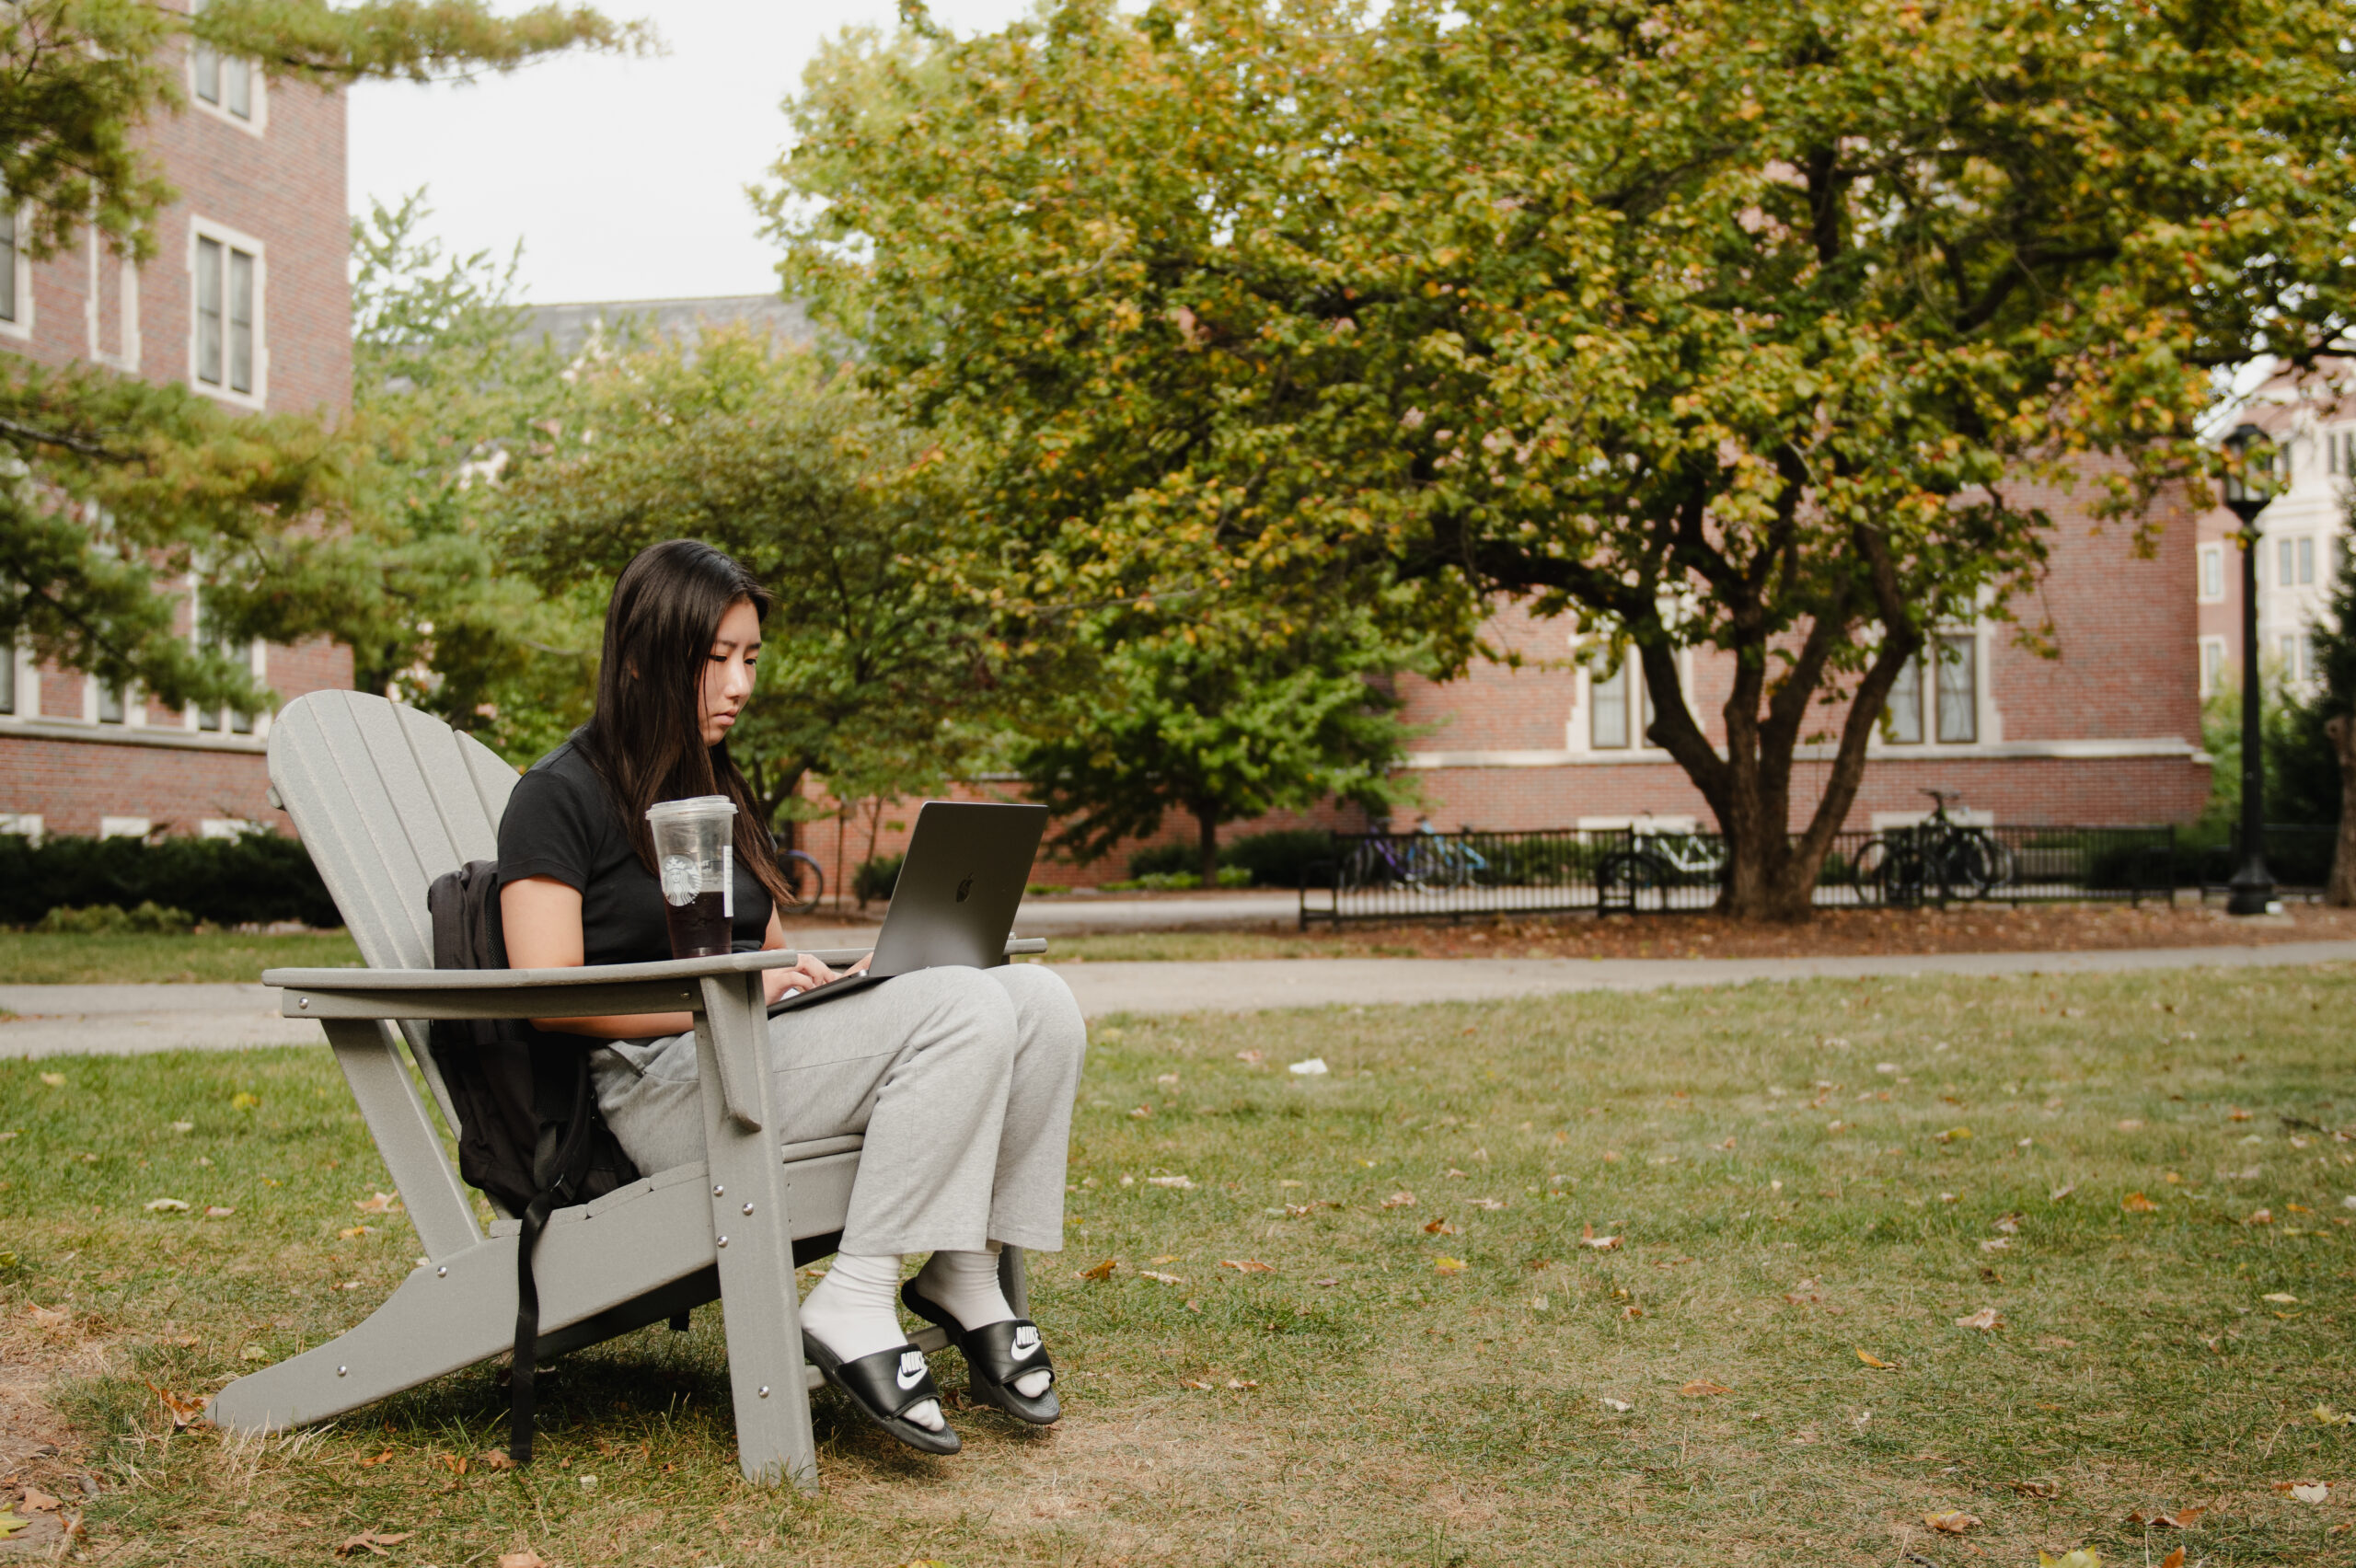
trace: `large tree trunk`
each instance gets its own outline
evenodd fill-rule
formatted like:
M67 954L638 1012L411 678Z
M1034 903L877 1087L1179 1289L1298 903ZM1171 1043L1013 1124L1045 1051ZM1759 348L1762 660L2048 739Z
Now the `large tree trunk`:
M2326 895L2327 904L2342 907L2356 906L2356 725L2348 715L2331 719L2324 726L2339 767L2343 793L2334 859Z
M1192 808L1198 828L1199 870L1201 885L1207 889L1218 886L1218 849L1217 831L1219 821L1217 805L1207 801L1198 801Z

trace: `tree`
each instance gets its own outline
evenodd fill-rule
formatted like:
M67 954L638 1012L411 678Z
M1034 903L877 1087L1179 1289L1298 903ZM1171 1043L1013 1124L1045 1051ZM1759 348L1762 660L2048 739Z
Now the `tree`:
M1218 826L1280 809L1304 809L1332 796L1378 811L1415 796L1392 773L1415 732L1400 721L1391 678L1415 655L1383 644L1367 617L1338 613L1313 624L1276 630L1193 619L1146 630L1132 625L1092 632L1099 657L1074 677L1015 754L1015 767L1062 822L1057 843L1082 861L1103 856L1124 839L1155 834L1172 809L1195 820L1203 886L1217 885Z
M0 354L0 448L15 477L0 499L1 644L22 637L36 652L118 684L138 684L165 700L257 706L261 696L242 666L191 646L159 585L201 575L214 644L260 635L283 640L341 628L336 614L350 604L305 570L329 562L314 546L364 531L375 514L377 473L365 437L314 416L235 416L183 386L149 385L87 367L54 370ZM141 133L148 122L182 107L180 51L191 42L256 61L274 77L327 88L368 77L426 78L484 69L503 70L571 47L639 48L649 36L585 10L549 6L500 19L483 0L374 0L341 10L321 0L221 0L185 10L144 0L25 0L0 12L0 184L29 219L18 239L35 258L54 254L90 227L124 256L154 254L153 219L174 197Z
M2044 561L2052 525L2022 487L2073 479L2089 453L2117 460L2092 486L2098 513L2131 527L2167 486L2200 498L2216 459L2198 439L2223 371L2264 350L2296 366L2327 353L2348 317L2355 199L2340 8L2319 1L1870 1L1829 10L1760 0L1403 0L1371 17L1343 0L1163 0L1131 17L1099 0L1069 0L997 34L955 40L922 20L888 43L855 37L821 58L791 110L798 138L767 198L789 282L867 348L866 373L922 423L980 432L991 515L1034 546L1026 593L1040 599L1215 588L1288 604L1350 603L1365 581L1415 584L1395 602L1453 669L1499 593L1633 644L1657 703L1649 734L1692 778L1728 838L1727 911L1798 919L1862 777L1867 742L1900 671L1943 620L2010 617ZM1678 654L1719 650L1735 671L1714 735L1689 713ZM1829 734L1835 751L1814 803L1793 797L1796 749Z
M960 531L969 511L965 461L937 439L902 428L831 363L814 353L780 350L738 329L583 366L574 402L541 453L522 458L501 490L500 546L551 593L584 582L601 588L640 548L673 536L699 537L744 560L777 596L765 633L756 698L729 744L774 824L791 827L807 778L815 773L845 799L926 790L971 765L993 744L1000 686L988 630L987 567Z

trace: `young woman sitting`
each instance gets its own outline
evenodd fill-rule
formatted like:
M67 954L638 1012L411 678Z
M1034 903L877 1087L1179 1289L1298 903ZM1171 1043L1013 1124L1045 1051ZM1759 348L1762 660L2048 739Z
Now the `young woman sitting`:
M1069 1122L1085 1046L1084 1025L1068 987L1044 965L927 969L769 1020L768 1044L783 1144L861 1133L865 1141L837 1258L800 1307L805 1353L861 1412L907 1445L936 1454L958 1451L921 1353L907 1341L894 1301L943 1328L967 1358L975 1395L1030 1423L1057 1419L1052 1365L1034 1322L1015 1317L999 1285L1000 1245L1059 1251ZM737 561L700 542L675 540L646 548L621 573L608 605L594 717L520 778L499 831L501 896L509 963L520 968L667 960L670 945L645 810L659 801L721 793L736 801L733 937L738 951L787 946L774 906L787 895L773 844L726 742L751 696L768 594ZM705 1158L692 1020L681 1014L533 1020L537 1028L590 1040L598 1109L637 1167L650 1173ZM768 999L834 982L837 974L805 952L796 967L765 972ZM930 1253L921 1271L899 1290L903 1253Z

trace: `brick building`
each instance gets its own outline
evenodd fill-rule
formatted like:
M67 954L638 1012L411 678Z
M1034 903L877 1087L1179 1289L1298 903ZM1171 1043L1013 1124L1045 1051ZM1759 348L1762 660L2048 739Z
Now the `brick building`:
M192 49L182 61L189 107L142 133L179 197L156 221L156 258L136 267L90 232L67 252L36 263L17 246L21 226L0 213L0 350L50 363L93 363L158 382L179 381L235 409L338 414L349 406L351 366L344 101L337 93L269 80L249 64ZM110 691L83 673L37 665L24 651L0 649L0 831L81 835L229 834L248 824L285 827L284 816L267 804L263 750L269 715L167 709L136 692ZM280 699L352 684L350 651L321 640L293 647L258 643L246 651L254 671ZM202 635L202 598L182 586L181 624L191 638Z
M2258 518L2258 603L2261 674L2301 687L2318 678L2313 650L2314 629L2329 621L2329 597L2348 543L2350 495L2356 490L2356 403L2343 402L2327 386L2278 378L2260 387L2238 421L2256 424L2276 446L2279 494ZM2238 519L2220 506L2201 516L2199 528L2197 582L2200 682L2203 696L2239 687L2242 637L2242 569ZM2331 363L2326 374L2345 374L2351 366Z

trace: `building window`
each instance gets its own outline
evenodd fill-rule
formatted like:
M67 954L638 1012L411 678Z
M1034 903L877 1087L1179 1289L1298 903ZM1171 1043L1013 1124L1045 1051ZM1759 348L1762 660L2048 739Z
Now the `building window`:
M199 826L199 837L202 839L219 839L235 840L264 831L252 822L240 818L202 818Z
M265 79L254 62L240 57L225 56L203 41L192 41L189 52L190 89L198 108L240 129L259 135L263 130L266 104ZM202 0L193 8L202 10Z
M2292 585L2295 580L2294 571L2294 546L2292 540L2285 538L2279 541L2276 555L2276 570L2275 587L2286 587Z
M2204 697L2213 695L2222 688L2225 670L2226 646L2223 638L2205 637L2199 640L2200 694Z
M104 724L121 724L125 722L125 700L123 689L120 684L96 679L96 721Z
M191 263L192 278L191 376L200 387L258 407L266 396L265 262L258 242L205 225L194 236Z
M0 645L0 715L16 716L18 712L18 677L17 654L12 647Z
M40 813L0 813L0 836L23 836L30 839L37 845L43 836L44 820Z
M192 639L199 651L223 657L250 676L259 674L253 643L230 647L219 632L205 626L201 596L194 606L195 625ZM225 728L233 733L250 734L254 726L253 714L230 709L200 707L193 710L196 729L218 732Z
M1891 744L1920 744L1923 738L1921 663L1918 657L1910 656L1900 669L1888 697L1882 725L1885 740Z
M2199 597L2205 602L2222 601L2223 594L2223 546L2212 544L2201 548L2199 553Z
M1977 698L1976 639L1969 637L1940 638L1935 682L1937 740L1942 744L1969 744L1977 741Z
M153 831L152 820L147 816L126 815L103 815L100 819L98 836L101 839L121 837L146 838Z
M2311 585L2315 582L2316 554L2314 537L2308 536L2297 539L2297 580L2301 586Z
M1591 746L1596 749L1626 749L1631 745L1629 690L1632 661L1623 654L1608 674L1591 677L1589 696Z

